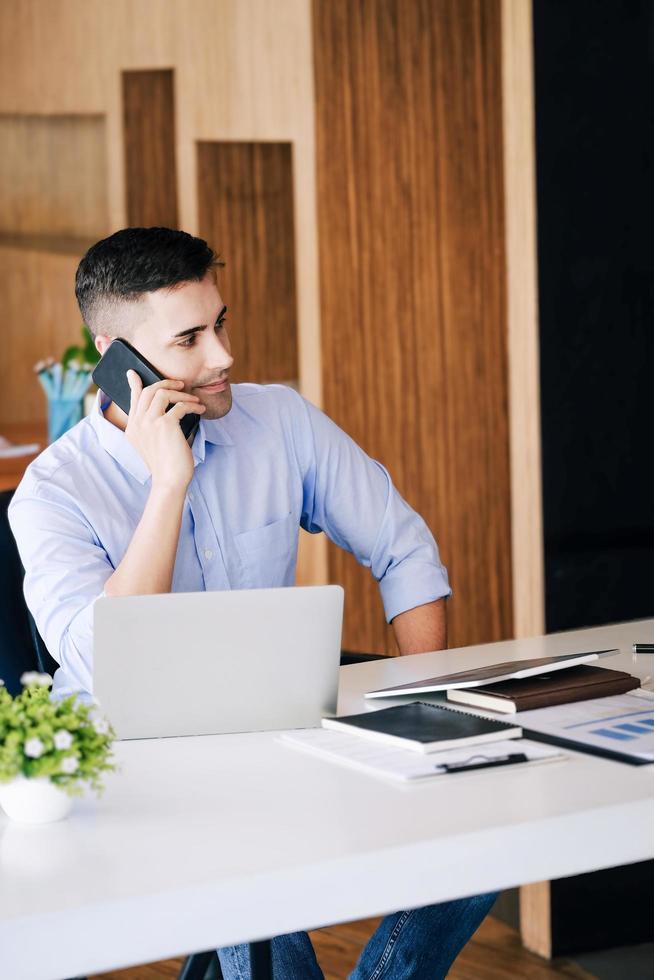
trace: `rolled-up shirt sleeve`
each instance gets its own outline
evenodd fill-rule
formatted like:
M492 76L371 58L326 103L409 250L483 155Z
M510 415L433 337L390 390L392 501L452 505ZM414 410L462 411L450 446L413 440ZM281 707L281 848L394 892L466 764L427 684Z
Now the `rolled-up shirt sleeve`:
M409 506L396 489L385 467L372 459L342 430L323 413L303 399L310 436L305 442L304 464L304 486L302 526L310 532L324 531L333 542L351 552L362 565L370 568L379 585L387 621L412 608L451 595L446 569L440 559L436 541L423 519Z
M32 488L31 492L14 498L9 508L9 520L25 570L24 591L26 602L50 654L64 670L67 678L84 691L92 692L93 609L94 601L103 594L104 584L113 572L112 565L89 524L70 497L54 486L43 482Z

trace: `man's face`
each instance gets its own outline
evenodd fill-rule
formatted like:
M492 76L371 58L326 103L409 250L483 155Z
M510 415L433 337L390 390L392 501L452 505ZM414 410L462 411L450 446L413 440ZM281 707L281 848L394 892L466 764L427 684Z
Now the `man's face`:
M203 419L217 419L227 414L233 402L228 377L233 361L230 344L224 320L226 310L212 275L208 273L202 281L185 283L170 290L163 289L147 294L138 305L136 323L126 339L166 378L184 381L184 391L197 396L206 407Z

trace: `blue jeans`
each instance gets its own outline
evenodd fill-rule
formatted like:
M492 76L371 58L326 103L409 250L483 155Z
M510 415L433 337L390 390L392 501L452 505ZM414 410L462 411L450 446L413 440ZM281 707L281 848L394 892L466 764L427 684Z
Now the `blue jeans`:
M385 917L366 945L354 970L350 975L350 980L440 980L445 977L453 961L486 916L497 896L493 893L397 913ZM318 964L310 939L306 933L300 932L274 938L271 943L274 980L323 980L323 974ZM225 980L250 980L249 948L246 944L217 950Z

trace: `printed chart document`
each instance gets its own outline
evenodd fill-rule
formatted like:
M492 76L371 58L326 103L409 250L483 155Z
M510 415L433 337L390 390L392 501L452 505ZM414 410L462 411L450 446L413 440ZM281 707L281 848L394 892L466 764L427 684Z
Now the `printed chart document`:
M513 716L526 732L534 736L542 735L556 744L564 744L574 748L636 764L654 762L654 693L643 690L626 694L528 711L519 712Z
M422 755L409 749L376 743L345 732L321 729L286 732L279 736L279 741L327 760L362 771L374 776L405 782L452 774L447 767L456 767L458 774L466 771L468 765L471 772L483 772L485 764L499 763L518 753L523 758L515 764L560 760L566 757L553 747L521 739L509 740ZM487 771L494 774L497 770L495 766L489 765Z

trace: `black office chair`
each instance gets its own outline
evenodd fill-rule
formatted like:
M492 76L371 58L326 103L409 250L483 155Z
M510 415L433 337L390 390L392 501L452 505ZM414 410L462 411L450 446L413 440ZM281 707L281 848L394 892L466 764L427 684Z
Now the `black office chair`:
M24 671L38 669L31 633L31 629L28 612L24 603L22 590L23 572L15 542L8 523L7 509L12 496L12 492L2 492L0 496L0 675L12 696L20 692L20 676Z

